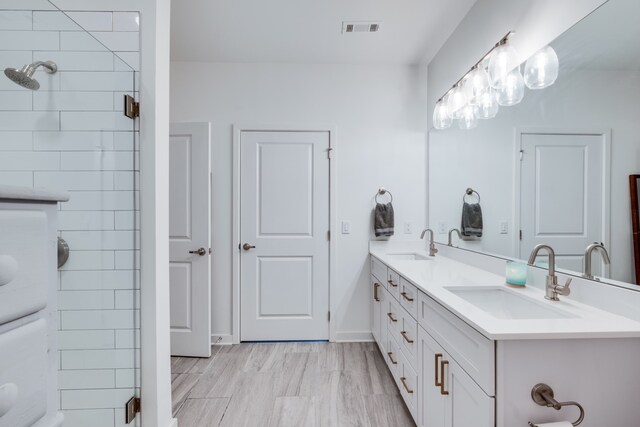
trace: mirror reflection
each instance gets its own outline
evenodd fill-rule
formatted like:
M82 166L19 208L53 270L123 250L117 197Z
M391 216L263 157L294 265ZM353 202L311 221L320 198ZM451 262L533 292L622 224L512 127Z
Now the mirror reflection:
M629 0L611 0L550 44L560 60L557 81L542 90L526 90L523 100L515 106L501 106L495 118L479 121L474 129L462 130L455 125L446 130L431 130L429 137L429 182L438 182L438 186L431 186L429 194L429 221L438 242L510 258L528 260L534 246L543 243L555 248L557 268L608 282L636 283L637 278L629 175L640 174L640 74L640 27L636 22L640 12L640 2ZM616 22L616 32L611 31L611 22Z

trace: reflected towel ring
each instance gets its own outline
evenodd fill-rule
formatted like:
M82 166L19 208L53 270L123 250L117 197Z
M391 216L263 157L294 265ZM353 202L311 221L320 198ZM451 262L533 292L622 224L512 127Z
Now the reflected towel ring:
M375 201L376 203L380 203L378 200L378 196L387 194L390 196L390 200L389 203L391 203L393 202L393 198L392 193L383 187L380 187L375 197Z
M467 188L464 195L463 196L463 202L466 202L466 196L470 196L474 194L474 192L478 200L477 201L478 205L479 204L481 199L479 193L471 188Z

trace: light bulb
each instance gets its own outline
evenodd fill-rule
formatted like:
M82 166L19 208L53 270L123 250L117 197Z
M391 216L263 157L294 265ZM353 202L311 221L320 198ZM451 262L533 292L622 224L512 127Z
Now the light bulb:
M477 114L478 118L483 119L490 119L494 118L498 114L499 106L496 98L496 94L494 90L490 88L485 92L481 95L477 107Z
M457 120L460 116L462 108L467 104L466 96L460 85L458 85L452 89L447 96L447 109L450 117Z
M490 88L488 73L482 68L476 67L466 76L463 82L463 85L467 100L470 105L477 105L479 101L480 96Z
M452 119L449 115L447 105L443 100L439 100L436 105L434 110L433 117L433 123L435 128L440 130L449 128L452 123Z
M465 105L461 110L460 117L458 120L458 124L459 128L463 130L467 130L472 129L476 127L478 123L478 119L476 115L476 109L478 108L471 105Z
M496 89L497 101L500 106L512 106L521 102L524 96L524 81L522 76L518 67L510 72L501 80L497 82Z
M495 88L496 88L500 81L504 80L511 71L518 67L517 58L517 54L514 48L509 43L504 43L499 46L491 53L489 61L488 72L490 84Z
M557 79L559 72L559 61L556 53L551 46L547 46L541 49L528 59L525 66L524 75L524 82L529 89L536 90L545 88L552 85Z

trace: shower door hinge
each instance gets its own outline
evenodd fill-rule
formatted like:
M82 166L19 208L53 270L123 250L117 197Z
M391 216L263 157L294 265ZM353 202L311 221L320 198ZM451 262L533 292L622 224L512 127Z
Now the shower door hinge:
M125 405L125 420L126 424L131 423L135 418L138 413L140 413L141 407L140 397L135 396L129 399Z
M132 119L138 118L140 114L140 105L133 97L129 95L124 95L124 115Z

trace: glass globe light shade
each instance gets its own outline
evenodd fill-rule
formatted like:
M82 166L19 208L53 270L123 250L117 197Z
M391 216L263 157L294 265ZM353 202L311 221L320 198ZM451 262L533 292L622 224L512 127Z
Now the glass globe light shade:
M435 128L440 130L449 128L452 123L452 119L449 114L447 107L447 105L444 100L440 100L436 104L433 115L433 123Z
M467 99L465 94L462 88L458 85L451 90L447 96L447 109L450 117L457 120L460 116L462 108L467 104Z
M524 96L524 80L518 67L509 73L501 80L497 84L496 91L497 101L500 106L512 106L521 102Z
M486 91L480 96L479 101L477 105L477 115L479 119L490 119L494 118L498 114L499 106L496 98L496 94L494 90L490 88Z
M491 85L496 88L500 81L504 80L510 72L520 65L517 62L517 54L514 48L509 43L504 43L496 48L491 54L489 60L488 71L489 80Z
M479 101L480 96L490 88L489 81L489 77L486 71L482 68L476 67L464 78L463 85L468 103L471 105L477 105Z
M551 46L547 46L541 49L528 59L525 66L524 75L524 82L528 88L534 90L543 89L553 84L557 79L559 72L559 62L557 54Z
M461 110L460 117L458 120L458 125L460 129L465 130L469 130L477 127L478 119L476 115L476 109L478 108L471 105L465 105Z

